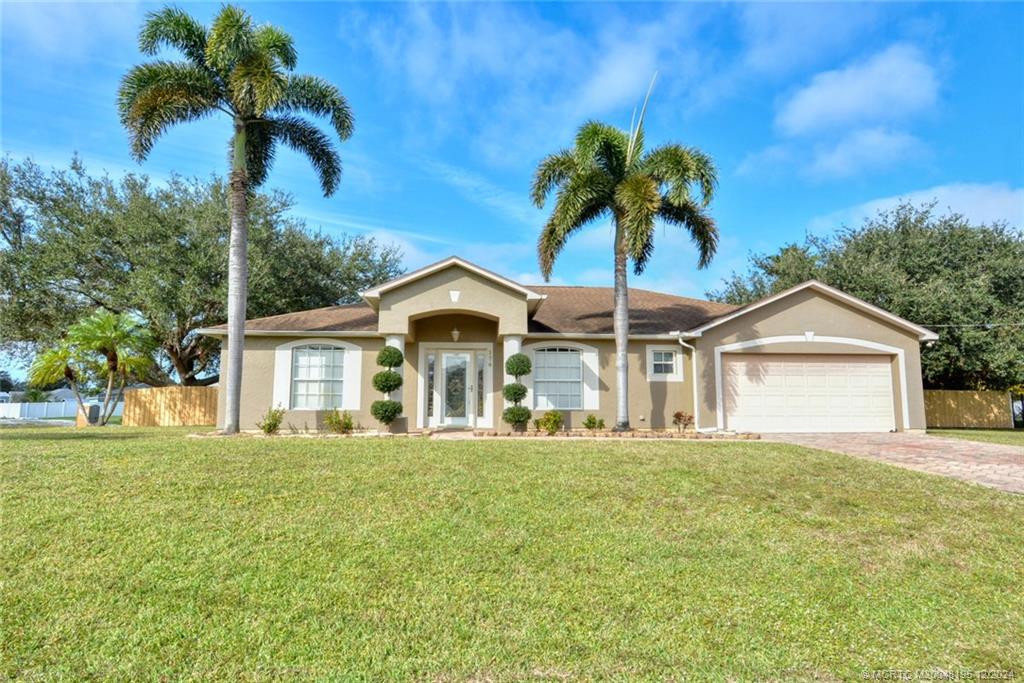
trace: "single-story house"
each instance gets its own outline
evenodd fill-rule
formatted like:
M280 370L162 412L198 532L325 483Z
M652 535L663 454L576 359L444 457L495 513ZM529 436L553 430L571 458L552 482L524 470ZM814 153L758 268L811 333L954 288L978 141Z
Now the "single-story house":
M327 409L347 410L362 426L375 427L369 405L382 397L371 385L379 349L387 344L404 351L403 386L397 393L405 412L392 429L415 431L427 428L508 429L501 422L505 358L522 351L532 359L533 372L523 379L529 391L525 403L536 415L551 408L563 411L568 427L579 427L590 413L611 425L615 423L616 383L612 287L524 285L453 256L363 292L361 302L249 320L246 324L240 420L243 429L252 429L270 407L286 408L285 423L313 430ZM820 282L811 281L743 307L637 289L630 289L629 402L631 424L638 429L671 429L675 411L693 414L698 430L828 432L924 430L925 422L919 344L938 338L935 333ZM201 330L230 344L224 326ZM219 425L224 425L224 392L220 392Z

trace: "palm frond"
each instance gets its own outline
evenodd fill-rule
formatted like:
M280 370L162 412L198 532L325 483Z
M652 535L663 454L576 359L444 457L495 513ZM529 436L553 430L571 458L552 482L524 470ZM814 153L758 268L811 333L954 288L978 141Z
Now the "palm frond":
M342 171L340 158L329 137L314 125L299 117L286 115L272 118L274 138L306 156L317 172L325 196L330 196L336 190Z
M615 200L618 211L619 228L625 233L626 249L634 264L634 271L638 274L642 273L653 250L653 242L654 222L662 203L662 199L657 181L644 174L632 174L616 187Z
M254 51L239 61L232 70L228 78L231 97L236 109L249 115L260 117L280 102L288 82L285 75L278 66L273 56L266 52Z
M139 36L139 50L145 54L154 56L163 46L177 49L190 61L196 64L205 64L207 33L205 27L187 13L175 7L167 7L148 13Z
M289 113L305 112L317 116L329 117L333 128L342 140L348 139L352 134L354 125L352 112L346 100L338 88L318 77L300 75L289 77L284 93L274 109L274 112Z
M32 386L45 386L65 379L73 361L74 355L72 349L66 344L62 343L54 347L46 350L36 355L28 370L27 378Z
M554 262L570 236L584 226L608 211L612 201L614 184L601 169L592 168L575 174L562 187L558 193L556 202L549 219L542 230L538 243L538 254L541 271L545 279L549 278Z
M543 159L538 166L533 181L531 189L531 199L538 208L542 208L548 195L553 189L562 185L571 177L578 167L575 156L568 150L562 150Z
M155 62L134 67L123 78L117 95L121 121L130 134L132 155L140 161L147 156L156 140L170 126L179 122L195 120L213 113L218 106L220 98L219 86L202 67L182 62Z
M260 51L273 55L284 67L290 71L295 68L297 61L297 55L292 37L277 27L270 25L263 25L255 31L255 41Z
M704 212L703 208L691 201L679 203L666 199L662 204L658 212L658 216L669 224L686 229L689 233L692 240L698 249L699 255L698 265L702 269L709 264L716 251L719 237L717 227L713 219Z
M671 144L659 147L644 156L639 168L654 177L660 182L668 185L667 193L673 202L683 203L692 199L691 186L695 185L700 188L702 206L708 206L714 195L717 185L717 170L709 157L698 149Z
M578 130L575 142L575 153L581 166L594 164L604 169L610 176L618 178L625 175L627 154L630 142L629 137L627 133L615 127L595 121L588 121Z
M237 63L247 57L255 50L256 40L251 18L243 9L232 5L225 5L215 18L208 34L206 48L206 62L226 79Z
M262 185L266 180L272 167L276 154L276 148L274 136L274 122L261 119L247 122L245 127L246 135L246 164L249 180L253 188Z

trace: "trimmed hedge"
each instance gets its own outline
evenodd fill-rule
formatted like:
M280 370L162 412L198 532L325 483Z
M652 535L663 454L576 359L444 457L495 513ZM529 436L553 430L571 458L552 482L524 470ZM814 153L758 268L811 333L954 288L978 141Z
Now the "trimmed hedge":
M375 389L384 393L388 394L400 388L403 383L403 379L401 375L393 370L388 369L377 373L372 377L372 383Z
M372 416L384 425L389 425L401 415L403 408L402 403L398 401L388 400L379 400L372 403L371 408L371 412Z
M517 405L527 396L527 387L521 383L515 382L504 385L502 393L505 399Z

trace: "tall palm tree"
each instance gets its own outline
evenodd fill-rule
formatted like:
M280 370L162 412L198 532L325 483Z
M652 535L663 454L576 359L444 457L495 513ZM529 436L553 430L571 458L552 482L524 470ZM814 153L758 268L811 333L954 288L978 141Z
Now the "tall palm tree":
M717 185L717 172L711 159L698 149L669 143L645 153L643 137L643 116L642 112L639 121L629 132L598 122L587 122L578 130L574 146L546 157L538 166L532 185L532 200L541 209L549 194L555 192L555 204L538 240L539 267L546 280L550 278L554 263L570 236L594 221L610 218L614 229L614 308L613 325L616 348L617 391L616 430L630 430L628 410L628 362L627 351L629 331L627 265L632 260L634 274L641 275L653 253L656 223L660 221L687 230L699 252L698 266L704 268L715 254L718 238L717 226L706 211Z
M149 13L138 38L141 52L154 56L163 48L173 48L185 57L180 61L159 60L136 66L124 76L119 91L120 120L130 133L132 155L139 161L144 160L161 134L175 124L197 120L220 113L229 116L233 125L230 149L230 223L228 305L228 356L225 385L227 391L225 433L238 432L247 289L247 200L249 192L266 180L279 142L306 156L318 174L325 197L334 193L341 175L341 160L330 137L298 113L328 118L338 137L344 141L352 134L353 118L346 100L335 86L317 77L291 74L298 60L291 36L271 25L255 26L250 16L237 6L225 5L208 29L184 11L171 7Z

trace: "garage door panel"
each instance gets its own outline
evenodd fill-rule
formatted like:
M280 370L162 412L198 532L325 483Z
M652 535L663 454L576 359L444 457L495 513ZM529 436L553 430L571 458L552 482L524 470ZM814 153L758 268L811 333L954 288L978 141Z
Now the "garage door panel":
M833 431L888 431L894 429L894 400L890 357L880 355L800 355L726 354L723 358L725 428L741 431L777 432L782 431L826 432Z

